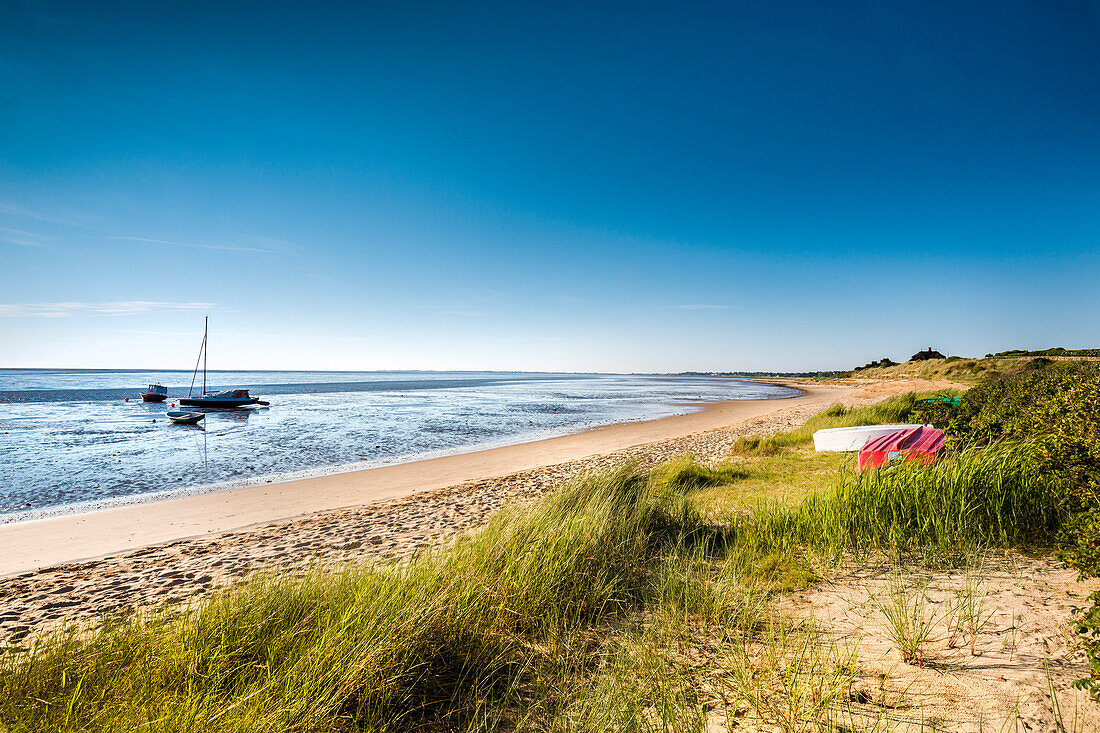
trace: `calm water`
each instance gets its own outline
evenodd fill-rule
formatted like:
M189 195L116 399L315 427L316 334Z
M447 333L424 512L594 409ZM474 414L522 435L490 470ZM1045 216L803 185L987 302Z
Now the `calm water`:
M74 511L112 503L212 490L291 477L393 463L571 433L594 426L678 414L697 409L691 404L717 400L786 397L794 390L727 379L483 372L210 372L208 388L245 387L272 406L208 412L203 427L175 426L164 418L165 405L145 404L135 397L152 380L169 386L170 399L187 393L191 372L55 370L0 370L0 522Z

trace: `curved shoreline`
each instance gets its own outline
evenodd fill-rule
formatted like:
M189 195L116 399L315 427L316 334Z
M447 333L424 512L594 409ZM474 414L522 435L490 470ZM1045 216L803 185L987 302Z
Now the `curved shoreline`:
M583 433L606 427L633 423L650 422L703 411L720 402L744 402L748 399L707 401L667 402L662 404L682 411L664 410L665 414L629 417L604 423L592 422L515 434L477 444L459 446L366 461L362 460L295 470L227 479L171 489L90 499L67 504L50 505L0 515L0 526L88 513L127 506L159 502L192 496L204 495L272 484L277 484L424 461L451 456L490 450ZM792 391L792 394L757 399L771 401L803 396L806 390L794 385L750 379L738 380L744 382L755 382Z
M824 400L828 391L783 384L803 392L798 396L760 400L736 400L712 403L695 412L645 421L613 424L558 437L392 465L116 507L0 525L0 578L56 565L101 557L182 539L210 536L259 524L288 521L323 511L356 507L585 458L727 426L799 404L810 404Z

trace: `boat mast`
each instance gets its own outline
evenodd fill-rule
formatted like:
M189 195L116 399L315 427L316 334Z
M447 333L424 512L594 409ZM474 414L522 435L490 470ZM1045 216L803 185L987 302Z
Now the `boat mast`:
M208 316L206 316L207 325L204 329L204 337L200 346L200 351L197 357L195 366L193 373L192 381L189 387L188 397L192 396L193 387L196 379L199 362L201 360L204 366L204 371L203 394L206 390L205 386L206 380L206 363L205 356L207 340L208 320Z

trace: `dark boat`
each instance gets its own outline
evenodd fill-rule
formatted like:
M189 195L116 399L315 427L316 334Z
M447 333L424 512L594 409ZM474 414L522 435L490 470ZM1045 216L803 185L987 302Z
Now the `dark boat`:
M168 395L167 389L165 386L157 384L149 384L146 392L139 393L144 402L148 402L157 403L165 401Z
M250 396L247 389L233 389L208 392L206 388L207 366L208 323L207 316L204 328L204 334L191 385L187 397L178 399L179 405L190 407L225 408L236 408L256 404L265 406L269 403ZM192 396L193 389L200 361L202 362L203 379L201 396Z
M249 396L248 389L240 389L236 390L225 390L214 392L206 392L200 397L194 397L180 398L178 401L181 406L200 407L240 407L255 404L265 405L270 404Z

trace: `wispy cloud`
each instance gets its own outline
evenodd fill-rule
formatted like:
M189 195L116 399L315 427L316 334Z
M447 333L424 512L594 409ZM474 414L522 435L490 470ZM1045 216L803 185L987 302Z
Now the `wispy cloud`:
M200 241L190 241L161 236L145 236L160 232L139 232L135 234L119 234L115 231L53 214L28 208L6 200L0 200L0 216L7 216L21 228L0 227L0 231L18 236L10 237L0 235L0 241L23 246L47 246L46 240L54 239L48 233L29 231L38 228L55 229L62 226L70 239L74 236L85 238L142 244L166 247L261 254L290 255L303 252L303 248L295 243L258 233L228 231L209 241L201 241L208 237L198 237Z
M70 224L68 220L38 211L25 208L7 201L0 200L0 214L4 214L25 219L30 219L44 222L62 224Z
M683 310L724 310L729 309L730 306L714 304L682 304L672 306L672 308Z
M151 301L118 301L100 303L78 302L29 303L11 304L0 304L0 317L64 318L79 315L110 316L130 316L159 311L191 311L212 309L215 304L202 302L174 303Z
M45 241L46 237L38 233L21 229L0 226L0 242L25 247L47 247Z
M128 236L106 235L104 239L119 241L126 241L172 247L212 250L270 254L274 253L273 250L256 247L232 245L192 243L136 236Z
M290 341L306 341L311 340L344 342L345 341L371 341L384 340L383 336L375 334L359 334L355 335L345 334L324 334L272 333L217 331L217 338L252 339L262 339L266 340L279 339ZM193 337L198 331L177 331L126 329L122 329L121 333L152 336Z
M27 238L16 237L0 234L0 242L16 246L25 247L40 248L47 247L44 243Z

